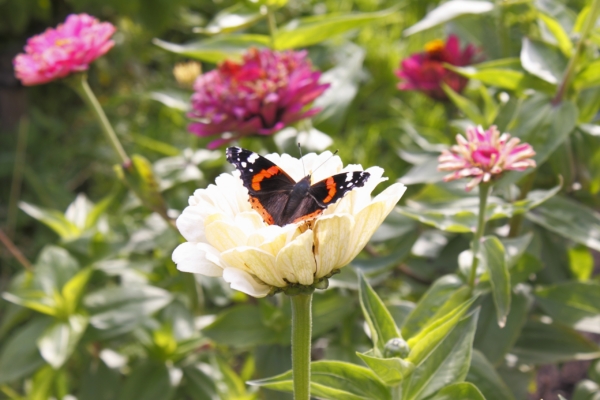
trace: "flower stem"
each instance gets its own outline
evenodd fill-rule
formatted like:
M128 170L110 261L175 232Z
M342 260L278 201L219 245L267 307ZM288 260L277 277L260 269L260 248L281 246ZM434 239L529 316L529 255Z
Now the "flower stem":
M108 119L96 97L90 87L88 83L86 74L80 74L74 77L76 84L71 85L87 104L94 112L101 126L111 145L121 160L122 164L129 164L130 160L127 154L123 148L119 140Z
M312 293L310 294L302 294L291 296L292 314L292 363L294 394L294 400L310 400L310 376L312 313L311 305L312 299Z
M552 101L554 105L560 104L569 87L570 82L575 72L576 66L585 41L593 28L600 13L600 0L592 0L592 2L586 19L583 25L581 33L574 52L564 72L562 81L558 87L556 94Z
M277 28L275 16L272 7L268 7L267 10L267 16L269 29L271 40L270 46L274 51L276 48L276 40Z
M471 288L473 288L475 284L476 272L478 264L478 255L480 242L485 230L485 215L487 202L491 189L491 182L479 184L479 198L480 200L479 205L478 224L474 236L472 245L473 259L468 283Z

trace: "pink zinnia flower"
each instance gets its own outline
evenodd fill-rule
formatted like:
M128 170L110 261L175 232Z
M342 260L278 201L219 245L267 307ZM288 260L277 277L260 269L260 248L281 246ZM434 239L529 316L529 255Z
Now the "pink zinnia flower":
M455 171L445 177L444 182L469 177L474 178L467 184L467 192L482 182L487 182L501 174L506 170L522 171L530 167L535 167L537 163L531 158L536 154L531 145L526 143L520 144L520 139L511 137L508 133L501 134L494 125L485 131L481 126L468 128L466 132L466 139L459 133L456 138L458 144L453 146L448 150L444 150L439 157L438 171Z
M310 104L329 87L329 84L319 84L320 72L313 69L305 51L296 52L292 51L278 52L267 49L261 50L252 48L244 55L241 63L227 60L216 69L198 77L194 85L195 92L191 99L193 109L188 116L199 120L189 125L189 131L201 137L225 134L209 144L208 148L214 148L246 135L258 134L269 135L296 121L312 116L321 110L314 108L308 108Z
M109 39L116 30L113 25L107 22L102 23L90 15L85 14L73 15L68 16L64 24L59 24L56 29L49 28L43 33L28 39L24 54L17 55L13 61L16 76L26 86L46 83L66 76L74 72L79 72L87 70L90 63L110 50L115 44Z
M446 84L456 92L461 93L468 82L467 78L445 68L443 64L446 63L457 66L465 66L474 63L478 51L473 45L469 45L462 51L457 37L451 34L446 43L439 39L426 44L424 52L414 54L402 61L401 66L395 73L402 80L398 85L399 90L416 90L421 91L432 98L439 100L447 100L447 97L441 86L442 82Z

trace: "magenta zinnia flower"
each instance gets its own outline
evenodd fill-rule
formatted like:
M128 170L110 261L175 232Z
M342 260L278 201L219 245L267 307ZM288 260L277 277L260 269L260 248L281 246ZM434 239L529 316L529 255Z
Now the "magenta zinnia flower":
M494 125L485 131L481 126L468 128L466 132L466 139L459 133L456 138L458 144L453 146L448 150L444 150L439 157L438 171L455 171L445 177L444 182L469 177L474 178L467 184L467 192L482 182L487 182L501 174L506 170L522 171L530 167L535 167L537 163L531 158L536 154L531 145L526 143L520 144L520 139L511 137L508 133L501 134Z
M191 98L193 110L187 115L199 121L189 125L189 131L203 137L223 134L221 138L209 143L208 148L214 148L243 136L252 134L269 135L278 131L287 125L318 113L320 109L308 107L312 102L328 88L330 84L319 84L320 72L313 69L305 51L296 52L292 51L278 52L267 49L261 50L252 48L244 55L241 63L227 60L216 69L198 77L194 85L195 92Z
M116 30L113 25L107 22L102 23L90 15L85 14L73 15L68 16L64 24L59 24L56 29L49 28L43 33L28 39L24 54L17 55L13 62L17 78L26 86L46 83L66 76L73 72L79 72L87 70L90 63L110 50L115 44L109 39Z
M458 37L451 35L445 43L439 39L426 44L424 52L414 54L402 61L401 66L395 73L402 80L398 85L399 90L416 90L421 91L432 98L439 100L447 100L447 97L441 86L442 82L446 84L456 92L461 93L468 82L467 78L445 68L443 64L447 63L456 66L466 66L475 62L478 51L473 45L469 45L461 52Z

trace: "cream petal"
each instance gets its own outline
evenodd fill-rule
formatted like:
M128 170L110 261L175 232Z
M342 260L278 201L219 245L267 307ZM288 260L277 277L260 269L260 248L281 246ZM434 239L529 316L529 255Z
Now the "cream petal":
M346 248L349 244L349 236L353 229L354 225L354 219L351 215L345 214L341 215L337 214L323 217L318 219L315 228L315 256L317 267L316 278L320 278L327 275L334 269L340 268L347 264L341 264L340 262L344 257L347 250Z
M187 206L176 220L176 225L181 234L187 241L194 242L206 241L204 222L206 216L200 207L196 206Z
M223 173L214 180L226 201L226 203L234 215L238 213L251 210L251 208L248 199L248 194L247 190L243 185L242 180L237 176L225 173Z
M387 188L375 198L371 204L361 210L355 217L355 222L352 233L345 248L347 250L345 256L341 261L344 265L352 261L364 247L373 234L397 203L407 188L402 183L396 183Z
M172 255L172 259L177 265L177 267L180 271L194 273L215 277L222 276L223 270L221 267L215 264L215 252L218 261L218 252L213 248L214 252L206 248L211 246L199 244L197 245L188 242L180 245L175 249Z
M226 268L223 272L223 279L230 284L230 288L240 291L256 298L262 298L269 294L271 287L263 284L254 279L248 272L235 268Z
M313 231L307 230L285 246L279 253L276 258L277 268L288 282L299 283L305 285L311 285L314 281L314 275L316 271L316 263L313 251Z
M249 236L251 233L261 229L263 229L267 226L262 218L258 212L253 210L251 211L246 211L235 215L235 222L237 226Z
M233 223L225 220L218 220L208 223L208 220L205 228L206 232L206 236L208 243L220 251L224 251L240 246L246 246L247 238L243 231ZM215 215L211 215L212 218Z
M248 240L248 246L256 247L268 252L274 256L278 254L280 250L296 236L298 230L298 226L294 224L289 224L283 227L274 225L268 226L251 234Z
M233 267L244 270L253 274L265 283L273 286L282 287L287 286L281 273L277 270L274 256L267 252L257 248L246 246L242 246L223 252L221 256L223 260Z

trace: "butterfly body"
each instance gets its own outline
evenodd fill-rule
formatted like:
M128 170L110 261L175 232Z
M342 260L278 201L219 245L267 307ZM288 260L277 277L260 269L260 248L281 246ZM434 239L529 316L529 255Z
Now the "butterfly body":
M337 174L311 185L311 174L306 176L297 182L278 166L269 160L251 151L237 147L229 147L226 152L227 160L235 166L240 172L243 183L248 190L250 203L253 209L259 212L267 224L283 226L289 224L313 219L323 212L329 205L333 204L354 188L363 186L369 177L369 173L360 171Z

